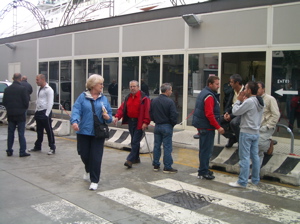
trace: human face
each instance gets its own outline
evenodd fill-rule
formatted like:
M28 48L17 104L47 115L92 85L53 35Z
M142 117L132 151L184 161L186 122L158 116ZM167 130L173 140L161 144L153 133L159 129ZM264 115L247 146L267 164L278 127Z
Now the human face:
M45 80L41 78L42 77L38 75L37 77L36 75L36 84L41 87L44 87L46 83L45 84Z
M209 87L212 91L217 92L219 88L219 80L214 80L214 83L210 84L212 83L209 83Z
M139 91L139 87L137 82L131 82L128 84L130 84L129 88L130 86L130 93L134 95Z
M165 92L168 97L170 97L172 94L172 88L171 86L169 90L165 90L167 91Z
M248 84L246 84L244 91L246 97L249 98L250 97L252 92L251 93L251 89L248 88Z
M257 93L258 96L262 96L265 92L265 89L263 89L261 84L259 82L258 84L258 88L259 86Z
M93 86L92 90L96 93L100 94L103 90L104 84L103 86L103 82L99 82Z

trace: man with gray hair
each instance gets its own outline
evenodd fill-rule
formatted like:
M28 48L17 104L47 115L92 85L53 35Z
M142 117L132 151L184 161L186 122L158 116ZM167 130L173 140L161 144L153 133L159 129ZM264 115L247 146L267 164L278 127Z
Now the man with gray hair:
M20 147L19 156L22 157L30 156L30 154L26 152L26 140L24 135L25 131L26 119L26 111L29 105L29 97L27 91L25 87L21 85L21 74L16 72L13 76L13 83L5 89L3 99L3 104L6 108L8 121L8 126L7 149L7 156L13 156L13 149L12 149L14 141L14 134L16 127L18 130L18 134Z
M173 161L171 153L172 153L172 144L173 128L177 123L178 111L177 113L175 102L169 98L172 93L172 87L170 83L164 83L161 87L161 94L156 98L151 101L150 112L151 119L155 122L154 137L154 150L153 148L154 159L153 161L154 171L158 171L160 168L160 162L159 162L161 155L161 144L163 143L164 150L164 154L163 159L164 166L163 173L177 173L177 169L172 168Z

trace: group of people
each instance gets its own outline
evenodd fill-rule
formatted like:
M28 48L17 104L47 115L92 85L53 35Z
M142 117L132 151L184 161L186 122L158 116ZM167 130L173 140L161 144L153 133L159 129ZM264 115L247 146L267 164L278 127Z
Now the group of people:
M89 190L97 190L100 177L102 160L105 138L96 138L95 134L92 107L91 103L94 103L95 112L100 122L108 124L113 121L115 124L122 119L122 124L128 124L128 129L131 136L131 150L124 164L128 169L132 168L132 165L141 162L139 155L140 149L140 143L151 120L153 120L156 124L154 132L155 139L154 146L154 156L153 163L154 171L158 171L160 168L161 145L163 142L164 148L164 173L175 173L178 171L172 167L173 162L172 157L172 142L173 128L177 123L177 119L178 115L174 101L169 98L172 93L172 88L171 84L167 83L162 84L161 89L161 95L151 101L145 92L141 91L138 81L132 80L129 84L130 93L125 98L124 102L120 105L113 120L111 106L107 98L103 93L103 86L104 80L102 76L97 74L93 74L88 79L86 83L86 90L78 97L73 106L72 115L70 120L72 127L76 132L77 138L77 149L85 168L84 179L91 182Z
M224 115L222 117L220 113L219 95L216 93L219 88L219 78L216 76L210 76L207 81L207 85L200 93L196 101L193 120L193 126L198 129L199 137L199 157L200 165L198 171L198 178L203 179L211 180L215 178L212 171L209 170L209 161L213 150L215 130L229 139L226 147L230 148L234 143L238 142L239 161L240 169L239 177L237 181L228 184L233 187L246 187L249 182L257 186L260 180L259 175L264 155L268 151L273 151L273 142L271 137L275 130L276 125L280 117L279 109L275 98L265 93L265 83L249 81L244 87L242 84L242 79L238 74L230 76L230 84L232 88L231 94L229 94L228 101L225 105ZM252 162L252 170L250 176L250 158Z
M14 134L17 127L20 147L19 152L19 157L26 157L31 155L26 152L27 147L25 133L27 110L29 106L30 96L33 92L32 87L27 81L27 77L23 76L19 73L15 73L13 76L13 83L5 89L3 97L3 104L5 107L7 112L8 128L7 148L6 152L8 157L13 155ZM52 122L51 118L54 95L51 87L46 82L45 76L42 74L36 75L36 82L38 86L35 117L37 130L37 139L34 148L27 151L40 151L43 139L44 129L46 129L50 150L47 155L51 155L55 153L55 142L51 122Z
M94 74L86 80L86 91L80 94L73 106L70 122L77 135L77 150L85 167L84 179L91 182L89 190L97 190L100 177L105 138L96 138L94 127L94 113L101 123L116 123L122 119L122 124L128 124L128 129L131 136L131 150L124 164L129 169L135 164L141 162L139 155L140 143L151 120L155 122L154 135L154 146L153 151L154 157L152 163L154 172L160 170L161 145L163 144L163 173L177 173L177 169L173 168L172 147L173 128L177 123L178 114L175 103L170 97L172 93L172 85L168 83L163 83L160 88L161 94L152 100L140 89L139 82L135 80L129 82L130 93L126 96L113 119L111 106L107 98L103 93L104 81L102 75ZM197 98L193 118L193 125L199 131L199 158L200 164L197 178L211 180L215 178L209 167L209 162L214 145L215 130L229 138L226 147L230 147L237 141L239 145L240 171L239 180L228 184L234 187L246 187L249 181L250 169L250 158L252 162L251 184L258 184L260 168L264 154L273 144L271 138L280 115L276 100L271 96L265 93L265 85L261 82L249 82L243 87L240 75L234 75L229 78L232 90L225 105L225 114L221 115L218 90L220 85L219 76L209 76L206 87L200 93ZM26 151L26 141L24 136L26 113L29 103L30 90L21 84L22 77L20 73L15 73L13 78L14 82L11 86L6 88L3 99L3 104L7 108L8 122L8 143L7 156L12 156L13 152L12 148L15 128L18 127L20 146L20 157L31 156ZM45 75L40 74L35 77L37 86L38 84L35 117L37 128L37 139L33 148L29 152L41 151L44 131L46 130L50 150L47 155L55 154L56 147L51 123L53 100L53 91L46 81Z

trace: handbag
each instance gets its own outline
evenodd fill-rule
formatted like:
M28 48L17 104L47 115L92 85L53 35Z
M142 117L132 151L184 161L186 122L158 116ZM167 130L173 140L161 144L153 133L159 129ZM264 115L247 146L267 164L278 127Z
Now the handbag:
M91 102L93 114L94 126L95 139L96 138L109 138L109 129L107 124L103 123L101 123L98 117L95 112L95 109L93 101L91 99L90 103Z

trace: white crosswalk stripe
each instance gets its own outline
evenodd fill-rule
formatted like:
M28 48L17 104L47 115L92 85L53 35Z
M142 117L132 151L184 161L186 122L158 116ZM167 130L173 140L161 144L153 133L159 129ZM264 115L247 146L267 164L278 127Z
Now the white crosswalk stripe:
M60 200L62 201L54 201L33 205L32 207L39 212L44 215L48 217L52 220L56 222L63 223L67 223L88 224L108 224L112 223L108 221L85 210L65 200Z
M120 188L112 190L98 193L99 195L103 196L134 209L155 217L164 221L175 224L208 223L227 223L222 221L194 212L190 210L179 207L163 202L157 200L150 197L133 191L126 188Z
M254 190L263 193L267 194L281 197L286 198L292 200L299 201L300 199L300 195L299 190L292 189L284 187L274 185L265 183L261 183L257 186L256 186L249 184L247 185L247 189ZM229 182L235 182L237 179L237 177L230 176L225 174L218 173L214 173L215 179L211 181L222 183L228 185ZM189 174L196 177L198 173L192 173L194 174Z
M200 194L213 196L222 200L216 201L212 201L212 203L223 206L239 211L249 213L253 215L256 215L260 217L265 218L282 223L298 223L300 219L300 213L281 208L278 208L261 203L226 194L207 189L197 186L188 184L183 182L170 179L164 179L159 181L149 182L149 183L156 186L173 191L185 190L195 192Z

